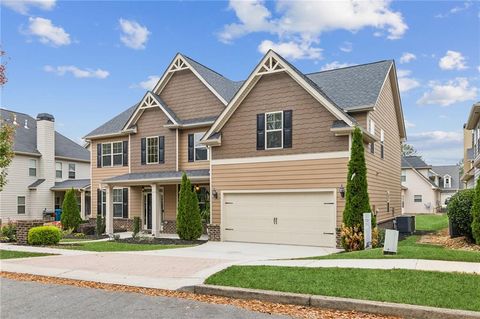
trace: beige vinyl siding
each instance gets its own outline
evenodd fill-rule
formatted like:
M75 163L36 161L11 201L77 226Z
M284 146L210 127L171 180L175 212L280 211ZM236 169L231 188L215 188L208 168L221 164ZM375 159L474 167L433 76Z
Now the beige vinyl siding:
M130 154L131 160L131 172L138 172L171 171L176 169L176 134L175 130L169 129L162 126L167 123L168 118L162 110L158 108L151 108L146 110L145 110L137 122L137 133L131 135L131 150ZM141 164L141 138L151 137L155 137L158 136L164 136L165 140L165 162L162 164Z
M214 150L214 159L221 159L247 157L309 153L343 151L348 151L348 136L336 137L330 130L336 118L322 105L307 92L287 74L264 75L249 93L222 129L222 145ZM285 110L293 110L293 121L292 125L293 135L293 143L292 148L272 150L256 150L256 114Z
M367 129L367 120L368 112L364 111L366 112L361 112L349 114L353 117L354 117L358 124L365 129Z
M370 204L378 210L377 221L380 222L401 214L401 142L395 107L394 97L392 89L392 78L388 77L381 92L376 106L374 111L370 111L369 115L375 123L375 136L379 139L375 144L375 154L371 154L367 144L366 149L367 176L370 199ZM380 153L380 131L382 128L385 133L385 158L381 160ZM387 212L387 191L390 191L390 212Z
M209 128L194 128L196 129L182 130L179 131L179 170L183 171L184 170L205 169L209 169L209 160L205 161L201 161L189 162L188 159L188 135L191 134L200 132L205 133Z
M219 195L217 200L211 197L212 212L213 214L212 222L219 225L221 212L220 204L221 192L227 190L267 190L290 189L318 189L322 188L337 189L342 185L346 185L347 168L348 158L344 158L305 160L239 164L212 165L212 188L216 190ZM341 225L344 201L337 191L337 226Z
M219 115L224 110L224 104L189 70L183 70L174 73L167 84L160 93L160 97L177 116L182 120L192 119Z
M142 202L142 187L136 186L131 186L133 187L129 187L129 218L138 217L139 217L143 220L143 216L142 211L143 213Z
M174 221L176 220L177 201L177 197L176 190L177 185L164 185L164 201L165 205L164 210L164 216L165 220Z

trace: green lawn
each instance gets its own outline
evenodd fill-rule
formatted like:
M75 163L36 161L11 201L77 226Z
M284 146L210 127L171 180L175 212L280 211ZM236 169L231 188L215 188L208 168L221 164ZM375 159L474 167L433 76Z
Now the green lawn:
M380 270L362 269L318 268L277 267L267 266L233 266L213 275L206 280L207 284L300 293L361 299L402 303L439 307L480 311L480 276L476 275L408 270Z
M0 250L0 259L7 259L20 258L33 257L48 256L53 254L40 253L26 252L16 251L4 250Z
M87 241L91 241L95 239L79 238L64 238L60 240L60 243L65 243L76 242Z
M422 231L438 231L443 229L448 228L448 218L446 214L442 214L440 215L416 215L415 219L416 221L416 229Z
M92 242L75 244L67 245L66 244L62 245L55 246L55 248L60 248L77 250L94 251L98 252L121 251L136 251L157 250L178 248L189 247L189 245L172 245L150 244L136 244L126 243L111 241L103 241L101 242Z

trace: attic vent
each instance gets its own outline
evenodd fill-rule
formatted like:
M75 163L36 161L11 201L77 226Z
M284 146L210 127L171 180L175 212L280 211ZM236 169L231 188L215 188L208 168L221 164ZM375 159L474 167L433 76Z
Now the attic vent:
M263 64L260 69L258 73L261 74L273 73L277 72L285 70L284 69L284 67L280 64L278 60L273 57L269 57Z

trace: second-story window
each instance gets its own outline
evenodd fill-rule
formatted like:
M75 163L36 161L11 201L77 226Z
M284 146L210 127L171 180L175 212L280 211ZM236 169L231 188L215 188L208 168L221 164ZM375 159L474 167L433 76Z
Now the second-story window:
M283 147L283 112L274 112L270 113L265 113L265 129L266 149L274 149Z
M37 176L37 160L35 159L30 159L29 164L29 176L33 176L33 177Z
M62 162L56 162L56 170L55 172L56 178L62 178Z
M112 147L111 143L104 143L106 144L102 144L102 165L103 167L107 166L111 166L112 162L111 156L112 154Z
M402 171L401 176L401 180L402 182L406 182L406 172L404 171Z
M443 181L443 185L444 183L443 187L446 188L451 188L451 177L449 175L445 175Z
M123 165L123 143L121 142L113 142L112 145L113 153L112 151L113 160L113 164L114 166L119 165Z
M158 137L150 137L146 139L146 154L147 164L157 164L158 162L158 145L159 147L158 141Z
M208 159L208 150L206 146L202 144L199 143L199 142L205 133L206 132L201 132L197 133L194 133L194 145L195 157L195 161L209 160Z
M380 155L383 160L385 157L384 150L385 152L385 146L384 144L385 138L384 134L385 135L383 130L380 130Z
M68 171L68 178L71 179L75 179L76 177L76 171L75 164L71 163L69 163L68 166L69 170Z

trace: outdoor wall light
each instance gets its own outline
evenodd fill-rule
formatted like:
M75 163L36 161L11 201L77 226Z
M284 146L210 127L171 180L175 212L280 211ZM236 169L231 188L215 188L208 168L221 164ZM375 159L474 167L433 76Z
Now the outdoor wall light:
M214 190L213 188L212 193L213 196L216 200L218 198L218 194L215 188Z
M196 185L195 186L195 191L198 192L200 191L200 186Z
M342 198L346 197L345 196L345 189L343 185L343 183L339 188L339 192Z

